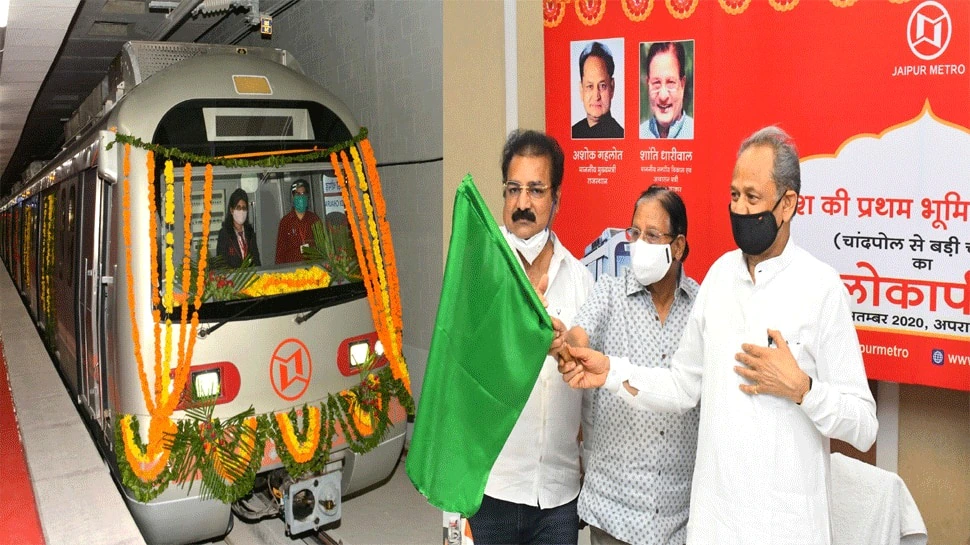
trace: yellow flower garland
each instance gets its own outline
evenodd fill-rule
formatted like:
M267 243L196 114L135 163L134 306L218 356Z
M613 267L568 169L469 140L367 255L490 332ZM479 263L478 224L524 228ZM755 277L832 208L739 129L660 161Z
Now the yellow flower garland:
M251 462L253 456L262 455L262 453L256 453L254 450L256 439L258 421L256 417L249 417L244 422L244 426L250 429L247 433L243 433L241 439L241 445L237 445L233 453L240 458L240 467L247 467ZM232 473L225 465L222 454L219 449L206 445L206 452L211 452L213 456L213 464L216 472L220 477L229 482L235 482Z
M271 273L264 273L256 275L254 279L241 293L251 297L282 294L309 289L328 287L332 278L327 271L320 267L313 266L308 268L299 269L291 272Z
M316 451L320 441L322 422L319 408L311 405L307 410L307 414L303 417L309 421L304 424L307 428L305 441L299 441L295 434L294 424L285 412L275 413L275 419L279 426L284 443L289 453L297 463L305 463L311 460Z
M131 415L124 415L128 419L122 421L122 440L124 444L124 455L136 477L146 483L153 481L164 469L171 452L165 445L165 435L176 433L177 429L171 418L187 381L198 323L198 308L201 304L200 297L196 297L189 333L185 334L188 301L182 300L181 332L177 360L177 371L174 380L171 376L173 327L170 315L174 309L174 215L175 205L174 182L174 167L172 161L166 161L163 173L165 187L163 203L163 217L166 231L164 241L165 276L163 285L159 286L156 239L157 235L154 199L154 155L149 153L146 162L149 180L148 189L151 254L153 323L155 335L155 377L153 393L149 387L141 352L135 311L134 283L131 252L130 197L130 145L126 144L123 162L123 230L125 238L127 294L140 384L150 418L148 443L143 449L131 431ZM191 248L191 166L184 170L186 195L182 202L185 221L183 248ZM208 239L208 220L211 216L212 166L206 169L203 238ZM161 345L159 302L166 311L164 339L164 349ZM200 259L197 284L203 286L205 279L205 254ZM187 272L182 279L183 294L191 281ZM183 266L188 255L183 256Z
M177 428L170 418L152 418L149 433L149 440L145 447L141 447L139 440L132 431L132 415L124 415L120 422L124 447L125 456L135 474L144 482L153 481L166 467L170 454L170 450L164 447L164 434L174 434Z

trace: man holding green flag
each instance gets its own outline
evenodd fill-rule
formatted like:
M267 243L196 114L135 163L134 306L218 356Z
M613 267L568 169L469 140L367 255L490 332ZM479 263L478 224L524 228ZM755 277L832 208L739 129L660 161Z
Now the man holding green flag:
M565 249L550 229L561 195L564 161L562 149L553 138L535 131L516 131L509 136L501 158L504 188L503 229L499 229L470 179L466 177L456 195L451 239L441 298L406 470L417 488L437 507L469 516L476 545L495 543L577 543L576 499L580 490L579 429L582 395L564 385L555 360L546 353L558 346L560 333L568 327L593 286L589 272Z

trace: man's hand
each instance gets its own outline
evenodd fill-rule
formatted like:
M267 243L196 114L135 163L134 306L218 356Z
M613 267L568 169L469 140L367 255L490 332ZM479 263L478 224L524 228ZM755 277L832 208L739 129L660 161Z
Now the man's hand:
M559 371L563 374L563 378L572 388L594 388L602 386L605 382L609 368L609 358L603 354L589 348L569 346L567 343L559 353Z
M566 333L566 327L564 323L554 316L550 316L554 331L554 335L548 352L550 356L557 357L564 346L564 344Z
M548 287L548 274L543 274L540 278L537 283L533 283L533 287L537 294L544 308L548 308L548 301L544 294Z
M809 377L800 369L785 340L779 331L768 329L768 336L775 346L767 347L744 343L741 347L743 352L736 354L736 360L742 364L734 368L737 373L751 383L738 386L745 393L751 395L767 394L785 398L800 404L809 389Z

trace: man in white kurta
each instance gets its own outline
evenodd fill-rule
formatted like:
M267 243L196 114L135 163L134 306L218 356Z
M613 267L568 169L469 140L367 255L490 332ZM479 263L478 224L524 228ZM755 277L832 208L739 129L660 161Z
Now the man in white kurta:
M704 279L681 342L669 369L635 367L586 349L570 348L582 366L561 362L564 378L577 387L601 386L635 405L658 411L684 411L701 402L698 444L687 533L688 545L831 545L829 438L841 439L864 451L871 447L877 432L874 401L868 387L856 334L852 323L847 292L836 271L798 247L790 237L790 222L796 210L800 181L797 153L787 134L771 126L754 134L742 144L731 185L730 211L734 238L740 249L729 252L716 261Z

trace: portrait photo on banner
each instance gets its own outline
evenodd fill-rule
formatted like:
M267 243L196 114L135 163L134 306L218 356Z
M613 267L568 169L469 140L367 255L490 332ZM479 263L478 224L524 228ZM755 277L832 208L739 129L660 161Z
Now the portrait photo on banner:
M662 42L640 42L640 66L639 83L640 96L639 135L640 139L694 139L694 40L689 40Z
M604 38L570 42L570 119L572 123L571 135L573 139L622 139L624 135L624 47L624 38Z

